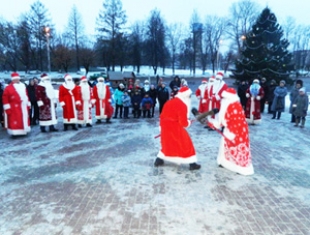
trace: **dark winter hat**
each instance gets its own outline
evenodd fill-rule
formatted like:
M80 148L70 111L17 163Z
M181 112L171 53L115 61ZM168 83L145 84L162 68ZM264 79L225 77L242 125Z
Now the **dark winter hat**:
M280 83L283 83L285 85L286 84L285 80L281 80Z
M301 84L299 85L303 86L303 81L299 79L299 80L296 81L296 84Z
M275 84L276 82L273 78L270 82L271 84Z

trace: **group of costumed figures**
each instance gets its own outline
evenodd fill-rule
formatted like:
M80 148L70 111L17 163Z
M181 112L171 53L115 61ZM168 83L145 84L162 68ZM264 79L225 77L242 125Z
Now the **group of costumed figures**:
M201 168L201 165L197 164L197 158L195 149L192 141L186 129L192 124L195 119L202 123L206 125L209 129L217 131L222 136L217 159L217 164L222 167L242 175L250 175L255 174L251 160L251 156L248 127L246 117L238 96L236 90L227 86L223 80L224 76L220 71L214 76L210 77L209 80L203 79L202 83L195 93L199 100L199 104L198 109L191 109L191 96L192 92L188 86L182 86L174 98L167 101L160 116L160 132L161 148L154 163L155 168L161 166L167 161L179 164L189 164L189 170L197 170ZM190 113L194 114L195 118L191 120Z
M74 130L78 130L77 125L81 127L84 125L91 128L92 118L91 109L95 106L95 117L100 124L103 119L109 124L114 110L111 104L111 95L109 87L104 82L104 77L97 78L98 82L92 89L87 80L86 76L82 76L80 80L80 84L76 85L70 75L66 74L64 78L65 82L59 86L59 94L58 98L49 77L46 73L42 74L40 83L35 86L35 94L39 111L39 123L41 132L47 132L47 127L50 132L55 132L59 130L54 127L57 123L56 106L58 101L62 108L64 130L67 131L70 127ZM7 130L8 134L14 137L28 134L31 130L29 114L30 107L30 103L27 90L25 84L20 81L20 75L15 72L11 74L11 83L5 87L2 97L4 116L4 126Z
M190 119L190 113L194 113L197 120L206 124L210 129L218 131L222 136L217 161L218 165L243 175L250 175L254 173L251 158L248 127L242 106L235 89L228 87L223 80L224 75L220 72L214 77L203 81L196 93L199 100L199 110L191 109L191 96L192 92L187 85L182 86L174 97L166 102L160 115L161 143L161 148L154 163L155 167L164 165L164 160L180 164L189 164L191 170L197 170L201 167L197 162L196 150L186 129L195 121ZM80 79L80 84L76 85L70 75L65 75L64 82L59 88L59 97L57 97L48 75L44 73L41 77L40 83L36 85L35 93L39 110L39 124L42 132L47 132L46 127L52 132L59 131L54 127L57 123L56 108L57 100L62 107L63 121L65 132L70 127L77 131L76 125L91 127L92 120L91 109L95 106L95 117L100 124L103 119L109 124L114 111L111 102L111 95L109 87L104 82L104 77L99 77L95 86L91 88L85 76ZM19 74L15 72L11 74L12 82L4 89L2 98L4 114L4 125L8 133L13 136L26 135L31 131L29 115L30 103L25 84L21 82Z

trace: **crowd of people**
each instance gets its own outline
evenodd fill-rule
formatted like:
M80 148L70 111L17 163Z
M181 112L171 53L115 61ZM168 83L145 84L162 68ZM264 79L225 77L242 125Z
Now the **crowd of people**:
M255 78L250 86L246 81L242 81L238 87L238 95L243 108L245 112L246 118L249 124L257 124L261 122L261 114L265 112L265 106L268 105L267 110L268 114L272 114L272 119L280 120L282 114L285 110L285 98L288 93L285 80L281 80L278 86L275 80L271 80L268 85L264 77L260 80ZM308 106L308 96L305 87L303 87L303 81L299 79L295 83L295 84L289 96L290 104L289 108L289 112L291 115L291 122L295 124L296 128L301 123L300 127L304 128L306 120L305 118L307 114Z
M195 120L190 120L191 106L191 91L185 79L181 79L177 76L169 83L170 91L166 84L161 78L157 85L151 84L149 80L145 80L142 87L138 78L133 84L126 85L121 82L114 91L104 77L98 77L96 83L92 86L84 75L76 82L68 73L64 77L64 81L59 87L58 98L55 92L51 80L47 74L41 74L40 81L32 78L27 86L21 82L19 74L15 72L11 74L11 83L5 87L1 87L1 124L11 136L27 135L30 131L32 125L39 125L41 132L58 132L56 125L58 121L56 113L57 103L61 105L64 130L77 130L83 126L92 127L92 109L94 109L96 124L105 123L110 124L112 118L153 118L156 104L159 103L159 108L161 148L154 163L156 167L164 165L165 160L180 164L190 164L190 170L197 170L201 167L197 162L196 152L190 137L186 130ZM222 137L217 160L218 165L243 175L252 175L254 171L251 161L251 157L248 128L248 124L257 124L261 122L261 114L265 109L265 105L268 104L268 113L272 114L272 119L280 119L285 107L285 97L288 93L283 79L277 87L275 80L271 80L268 86L265 78L260 79L254 79L251 85L242 80L237 90L229 87L225 82L223 73L219 72L209 78L203 78L195 93L198 100L198 115L207 113L204 127L210 130L217 131ZM292 116L291 122L295 122L295 126L304 127L309 103L302 80L297 80L294 88L290 94L290 112Z

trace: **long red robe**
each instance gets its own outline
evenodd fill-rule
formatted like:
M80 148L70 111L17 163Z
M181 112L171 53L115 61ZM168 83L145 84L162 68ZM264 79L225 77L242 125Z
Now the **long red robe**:
M67 88L65 84L65 83L59 86L59 102L63 109L63 123L66 124L75 124L77 123L77 119L76 106L80 101L78 99L77 89L75 85L73 89L71 89Z
M208 107L207 98L206 99L207 95L207 86L209 85L205 84L201 84L198 88L195 93L196 97L200 100L199 101L198 111L201 113L208 111Z
M109 118L111 118L113 114L113 108L111 105L111 95L109 87L106 85L103 86L103 90L101 91L98 89L99 85L100 84L96 84L93 89L93 95L96 101L95 106L96 104L96 109L95 116L97 120ZM98 92L102 92L104 96L100 97L100 96L98 93Z
M253 166L251 160L250 144L249 140L248 125L245 119L244 112L237 95L231 95L228 97L223 98L221 104L221 108L218 119L214 119L210 122L218 129L224 128L223 135L221 141L218 155L217 160L217 164L222 166L227 169L238 173L244 175L249 175L254 174Z
M40 126L45 126L56 125L57 123L56 108L57 98L55 93L54 90L53 90L54 94L50 94L50 98L47 93L47 89L48 88L44 87L52 84L47 84L45 85L43 81L36 87L36 97L39 108L39 122ZM50 90L51 89L53 89L51 86Z
M91 124L92 122L92 117L91 110L96 101L93 96L93 91L91 87L87 84L88 91L89 93L83 91L83 89L82 85L77 86L77 91L80 102L81 100L81 105L77 106L77 114L78 124Z
M160 116L161 140L161 149L157 156L160 158L171 162L187 164L193 163L197 161L196 153L191 139L188 133L185 128L189 127L191 122L188 119L188 109L186 105L180 98L176 97L173 99L169 100L165 103L164 107Z
M16 84L12 82L4 90L2 100L3 100L4 118L4 125L7 130L8 134L13 135L26 135L31 130L30 126L29 111L30 107L30 103L26 87L23 83Z
M245 114L247 122L251 124L259 124L261 121L261 106L260 101L262 97L263 99L264 93L264 91L262 87L260 87L259 91L257 96L252 95L250 91L250 88L248 88L246 92L246 96L248 99L246 105Z
M217 85L216 80L213 85L212 85L210 89L211 97L210 97L212 104L213 108L217 108L220 109L221 104L221 100L222 92L228 88L227 84L223 81L220 81L219 85L218 83Z

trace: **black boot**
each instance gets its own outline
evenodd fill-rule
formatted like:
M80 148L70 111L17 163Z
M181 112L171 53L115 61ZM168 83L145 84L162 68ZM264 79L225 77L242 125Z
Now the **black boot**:
M161 159L157 157L154 163L155 168L156 167L165 165L164 164L164 160Z
M46 132L45 127L46 126L40 126L40 128L41 132L45 133Z
M281 116L281 112L278 112L277 117L278 121L279 120Z
M101 122L101 120L99 118L96 122L96 124L100 124Z
M68 124L64 124L64 131L67 131L68 129Z
M193 170L197 170L201 168L201 165L200 165L196 163L192 163L188 165L190 165L190 168L188 169Z
M75 124L71 124L73 130L78 130L78 129Z
M79 126L77 127L82 128L82 125L80 124L77 125Z
M88 124L87 122L86 127L92 127L92 126L89 122Z
M275 119L276 117L276 112L273 112L273 116L272 119Z
M107 124L111 124L112 122L111 123L110 118L107 118L106 121Z
M52 125L50 126L49 127L49 131L52 132L57 132L59 130L57 129Z

